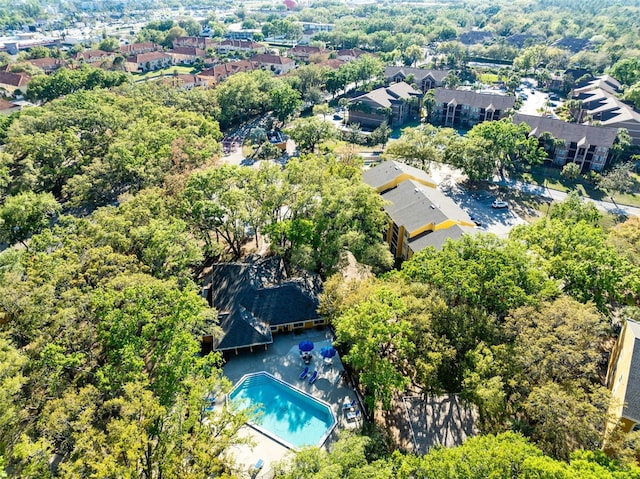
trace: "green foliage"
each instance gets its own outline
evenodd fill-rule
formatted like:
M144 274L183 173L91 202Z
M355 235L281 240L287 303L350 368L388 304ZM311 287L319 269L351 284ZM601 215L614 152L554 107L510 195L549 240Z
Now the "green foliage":
M569 193L564 201L552 204L549 213L549 218L565 221L572 224L582 221L597 227L602 216L596 207L592 202L585 201L579 196L578 192L574 190Z
M467 135L467 141L473 142L477 140L483 141L484 159L502 174L506 171L511 171L519 165L530 165L540 163L546 156L544 150L538 146L538 139L528 136L530 129L526 124L514 125L510 119L503 119L499 121L482 122L474 126Z
M453 478L478 479L494 478L507 479L539 479L546 478L573 479L619 479L626 478L637 479L640 469L623 465L609 459L601 452L579 451L573 454L569 463L558 461L544 455L540 449L530 443L523 436L513 433L505 433L494 436L490 435L468 439L463 445L453 448L434 448L423 456L418 456L396 452L391 457L365 463L362 445L368 438L346 435L341 436L329 452L316 448L308 448L298 452L288 461L278 464L275 469L275 479L319 479L331 477L337 479L367 478L373 479ZM348 457L343 455L343 451L349 451Z
M37 109L26 110L12 124L7 134L6 150L11 156L10 168L14 176L11 187L17 191L30 189L40 192L52 192L57 198L69 200L76 206L101 205L112 201L124 191L134 192L146 187L161 185L169 175L178 175L209 162L219 150L220 131L217 124L195 113L180 111L135 98L129 98L105 91L76 93Z
M99 68L95 68L84 64L81 68L72 70L73 69L62 68L53 74L36 76L30 81L28 89L25 96L30 100L46 102L82 90L90 90L98 88L111 88L122 84L128 81L128 75L122 72L110 72Z
M426 124L415 128L408 128L404 129L401 137L397 141L391 142L385 151L385 156L396 159L408 164L425 169L429 168L431 162L440 163L445 161L445 151L448 147L457 137L457 133L452 128L441 128Z
M626 58L618 61L609 69L608 74L615 78L617 80L623 85L630 86L636 84L640 79L640 60L637 58Z
M335 137L337 133L334 126L329 122L316 117L310 117L308 118L301 118L294 121L287 131L287 132L294 141L300 150L306 152L313 152L317 144Z
M634 181L631 175L634 169L634 165L631 163L622 163L614 166L605 174L601 178L598 185L600 189L606 190L612 193L630 193L633 189Z
M624 96L624 100L629 102L634 105L636 109L640 109L640 82L637 82L625 91Z
M5 199L4 203L0 208L0 240L10 245L20 242L26 246L26 240L32 235L41 231L49 225L52 216L60 211L60 206L50 193L43 193L23 192Z
M593 301L601 311L606 311L610 305L627 298L635 298L638 293L638 279L637 272L625 259L618 256L613 248L606 245L606 235L601 228L589 223L578 214L574 223L566 217L554 217L540 220L529 227L516 227L511 233L510 237L521 242L540 258L540 267L546 274L558 281L564 292L581 302ZM587 213L590 222L595 215Z
M561 175L569 180L576 180L580 175L581 171L581 167L577 163L571 162L568 163L562 168Z
M302 105L299 93L290 86L284 83L269 92L270 101L274 116L284 125L289 117L299 110Z
M241 440L235 435L247 416L227 411L205 413L204 398L208 391L225 391L230 386L222 379L217 354L199 358L199 337L206 326L207 332L217 334L210 310L189 278L190 270L199 253L186 230L186 225L171 214L168 200L157 191L146 191L117 207L102 208L86 219L63 217L57 226L31 237L28 254L1 254L0 309L3 315L0 349L0 404L4 413L0 422L0 453L8 458L10 471L23 477L51 477L49 460L55 452L62 458L57 472L64 477L87 475L118 477L149 475L153 477L201 477L205 474L222 474L226 469L225 449ZM12 343L21 348L23 355L14 350Z
M540 299L557 293L556 288L539 269L524 247L518 243L501 240L491 235L479 235L477 236L465 236L459 240L447 242L441 250L425 249L403 264L401 274L407 279L432 285L440 290L447 303L452 305L464 304L503 316L512 308L536 302Z
M247 226L259 233L267 235L271 242L271 248L298 266L329 275L339 267L346 249L350 250L358 260L374 266L378 271L388 269L391 265L390 255L382 242L381 234L386 224L380 197L360 179L358 165L351 166L331 156L324 157L309 155L303 158L289 161L284 171L273 165L263 165L260 169L226 166L206 170L193 174L187 182L183 195L183 208L185 220L192 224L210 253L216 250L214 237L224 243L233 257L240 257L242 244L248 239Z
M287 113L285 117L289 115L292 103L296 105L295 96L289 90L282 86L281 80L273 78L269 71L258 70L251 72L242 72L231 76L214 90L217 102L221 110L219 121L224 128L239 123L255 115L266 112L270 107L271 103L270 92L278 86L282 89L279 94L281 103L278 108Z

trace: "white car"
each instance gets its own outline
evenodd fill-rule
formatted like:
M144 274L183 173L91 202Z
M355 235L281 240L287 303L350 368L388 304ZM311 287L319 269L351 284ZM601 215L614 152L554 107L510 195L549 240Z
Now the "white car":
M497 209L501 209L508 208L509 206L507 202L499 200L495 200L492 204L492 208Z

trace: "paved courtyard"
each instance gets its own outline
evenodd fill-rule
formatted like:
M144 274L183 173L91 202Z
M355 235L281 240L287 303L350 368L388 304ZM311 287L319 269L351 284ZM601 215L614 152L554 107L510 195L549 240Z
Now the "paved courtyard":
M342 405L356 398L354 390L346 385L341 375L343 367L338 354L333 358L331 363L327 363L320 355L320 349L325 346L330 346L332 342L331 334L328 329L322 330L311 329L298 333L290 333L274 335L274 343L268 346L267 350L260 349L253 352L245 352L230 358L223 368L225 374L234 384L246 374L265 371L307 393L328 403L331 407L337 419L337 426L324 444L324 446L336 440L338 431L345 428L356 428L359 424L353 421L348 421L342 410ZM284 458L291 451L276 441L248 426L242 429L242 434L250 437L254 446L238 446L233 449L232 453L239 466L238 476L243 477L255 477L262 478L271 477L270 470L271 464ZM299 376L305 365L300 356L298 345L303 340L310 340L314 342L310 371L318 370L318 378L312 385L306 380L300 380ZM253 467L260 458L265 462L260 471L256 471Z

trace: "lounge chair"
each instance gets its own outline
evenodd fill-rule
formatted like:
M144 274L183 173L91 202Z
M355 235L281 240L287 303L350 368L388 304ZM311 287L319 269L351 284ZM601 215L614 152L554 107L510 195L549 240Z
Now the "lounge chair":
M356 404L356 400L355 399L351 401L345 401L343 404L343 410L348 410L355 409Z
M300 373L299 378L299 379L303 380L304 379L308 376L309 372L309 367L305 367L303 371Z
M313 384L317 378L318 376L318 372L314 370L310 378L309 379L309 384Z
M254 466L254 467L256 470L260 470L263 466L264 465L264 461L261 459L259 459Z
M360 410L358 409L354 410L356 411L351 411L347 412L346 416L349 421L358 419L360 415Z

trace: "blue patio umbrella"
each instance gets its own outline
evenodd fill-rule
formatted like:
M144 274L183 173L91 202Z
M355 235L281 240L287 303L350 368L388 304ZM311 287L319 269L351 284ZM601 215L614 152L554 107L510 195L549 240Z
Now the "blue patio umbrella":
M299 343L299 350L303 352L309 352L313 350L314 348L314 343L308 340L304 340Z
M336 349L331 346L326 346L322 348L321 347L320 353L322 357L327 358L333 358L336 354L337 353Z

